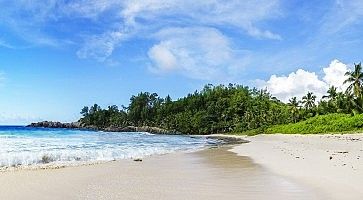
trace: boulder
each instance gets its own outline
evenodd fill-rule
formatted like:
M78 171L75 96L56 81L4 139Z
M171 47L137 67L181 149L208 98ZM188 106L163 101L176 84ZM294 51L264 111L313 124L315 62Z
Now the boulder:
M79 122L66 123L47 121L41 121L43 122L32 123L26 127L32 127L53 128L60 128L75 129L96 130L100 130L108 132L146 132L156 134L180 134L175 131L171 131L164 129L156 127L147 126L143 126L139 127L131 126L122 127L112 126L104 128L100 128L95 126L86 126L83 124Z

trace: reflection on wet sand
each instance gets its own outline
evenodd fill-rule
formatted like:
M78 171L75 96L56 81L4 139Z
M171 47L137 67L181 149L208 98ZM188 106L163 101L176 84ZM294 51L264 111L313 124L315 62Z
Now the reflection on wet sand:
M0 199L28 199L32 200L51 199L134 199L183 200L194 199L198 200L225 199L243 199L252 200L267 199L271 200L276 199L280 200L297 199L327 199L317 195L310 189L285 178L277 176L260 166L255 164L247 157L241 157L231 152L227 148L223 147L192 153L177 153L151 157L144 159L140 162L135 162L131 160L126 160L90 166L69 167L55 170L38 170L34 171L24 170L13 172L2 173L0 177Z
M316 191L286 178L275 175L263 167L254 163L249 157L239 156L232 152L228 151L229 147L222 147L220 148L215 148L195 153L200 158L195 162L205 165L204 171L208 173L211 180L218 180L218 181L211 183L212 187L218 188L228 192L228 194L224 193L229 199L324 199L321 194L316 194Z

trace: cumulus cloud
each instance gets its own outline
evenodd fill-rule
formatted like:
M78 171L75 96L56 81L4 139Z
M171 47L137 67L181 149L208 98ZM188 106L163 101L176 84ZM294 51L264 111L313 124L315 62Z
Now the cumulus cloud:
M265 81L260 81L259 87L267 89L272 95L285 102L287 102L291 97L295 96L299 98L303 96L308 92L314 92L314 94L320 97L324 94L327 89L327 84L323 81L319 79L316 73L303 70L304 69L299 69L295 72L291 72L288 76L282 76L272 75L269 80Z
M148 55L152 63L150 70L157 73L179 72L191 78L210 80L226 79L228 77L232 77L236 71L235 69L243 65L239 60L242 55L238 55L233 48L229 39L216 29L203 27L196 27L192 28L170 28L162 30L154 36L161 41L157 44L156 44L148 51Z
M324 68L323 69L324 75L323 80L327 85L336 87L341 91L342 91L346 90L347 86L342 83L346 80L345 73L350 70L349 69L347 65L335 59L335 60L332 61L328 67Z
M315 72L311 72L299 69L295 72L293 72L286 76L282 75L283 76L272 75L268 81L258 80L257 83L258 87L262 88L266 88L272 95L285 102L287 102L292 97L296 97L301 98L308 92L313 92L317 97L319 99L324 95L330 86L336 86L341 92L347 87L343 83L345 79L344 74L348 69L347 65L337 60L333 60L328 67L322 69L324 74L321 79Z

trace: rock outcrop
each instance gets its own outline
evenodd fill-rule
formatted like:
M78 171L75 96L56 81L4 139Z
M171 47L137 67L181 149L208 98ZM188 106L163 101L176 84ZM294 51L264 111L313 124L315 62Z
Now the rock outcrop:
M220 141L217 143L222 144L227 144L231 145L238 144L246 143L250 142L242 138L233 136L219 135L211 135L206 137L208 139L214 139Z
M93 126L86 126L79 122L66 123L47 121L41 121L43 122L32 123L26 127L32 127L53 128L60 128L75 129L96 130L110 132L146 132L154 134L180 134L175 131L171 131L156 127L147 126L135 127L136 126L117 127L113 126L104 128L100 128Z
M35 127L52 128L66 128L73 129L82 128L82 127L80 122L64 123L59 122L45 121L41 121L43 122L32 123L26 127Z

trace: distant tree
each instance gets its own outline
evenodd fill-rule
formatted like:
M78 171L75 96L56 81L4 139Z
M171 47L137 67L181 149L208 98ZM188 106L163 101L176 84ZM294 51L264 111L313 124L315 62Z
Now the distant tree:
M300 105L300 101L298 101L296 97L294 97L290 99L288 105L290 106L290 110L293 117L293 121L296 122L297 122L299 113Z
M89 113L89 107L88 106L84 106L81 111L80 114L84 117L86 117Z
M89 112L90 114L95 113L101 110L101 108L98 104L94 104L94 105L90 107Z
M345 73L345 76L347 76L347 78L344 82L344 84L348 83L349 85L347 89L347 91L355 95L355 98L361 98L362 96L362 89L363 75L361 63L357 64L355 64L354 70Z
M331 86L328 90L327 93L329 94L322 97L324 100L325 98L329 100L335 100L338 94L337 89L335 86Z
M160 98L156 93L142 92L131 97L129 105L120 109L114 105L103 110L99 105L95 104L88 109L81 109L82 117L80 121L87 125L93 126L101 128L112 126L119 127L123 127L131 125L138 126L155 126L188 134L224 133L234 131L245 131L253 129L263 130L267 127L271 125L286 123L291 121L291 116L288 105L271 96L266 90L251 89L243 86L230 84L227 86L222 85L214 86L210 84L205 86L202 90L193 92L182 98L173 101L169 95L165 98ZM296 121L296 116L293 120Z
M313 109L311 108L315 107L315 103L316 97L312 92L308 92L305 96L302 97L302 102L305 108L308 110Z

